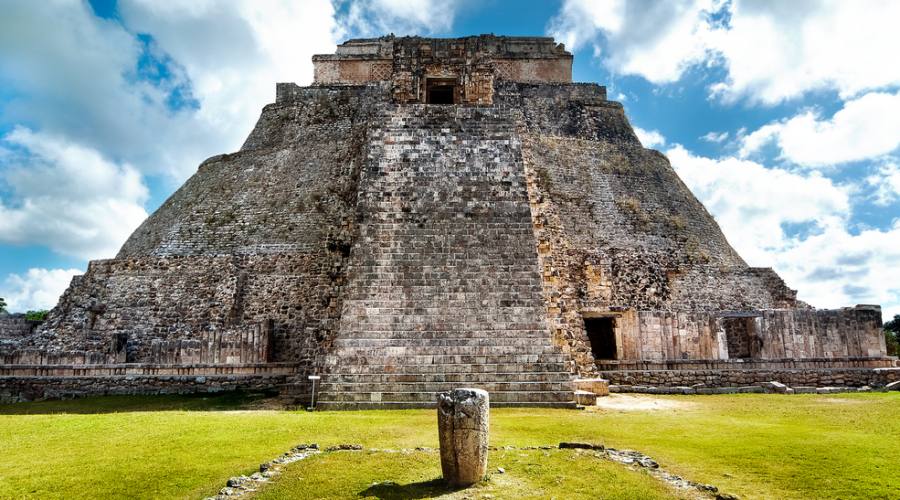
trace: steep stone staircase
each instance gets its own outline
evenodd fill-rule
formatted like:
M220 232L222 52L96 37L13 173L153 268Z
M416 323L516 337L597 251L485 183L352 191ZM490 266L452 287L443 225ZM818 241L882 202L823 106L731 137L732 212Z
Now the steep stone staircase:
M487 389L493 405L575 406L571 377L566 360L552 341L545 320L545 310L518 139L510 112L503 109L428 105L392 106L385 111L381 127L371 130L368 163L361 178L358 205L362 217L359 240L353 248L339 335L326 361L319 402L319 408L418 407L433 406L437 392L464 386Z

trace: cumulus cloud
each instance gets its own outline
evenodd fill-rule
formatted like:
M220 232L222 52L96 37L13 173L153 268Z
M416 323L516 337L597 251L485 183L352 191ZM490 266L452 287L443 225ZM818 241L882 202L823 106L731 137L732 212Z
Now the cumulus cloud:
M576 48L588 44L600 45L604 49L597 52L609 68L618 73L639 75L654 83L676 82L691 66L719 65L727 71L727 77L711 86L712 93L728 101L741 97L772 104L816 90L836 90L844 99L867 91L900 84L900 65L888 63L896 58L895 47L900 46L900 31L895 29L895 20L900 17L900 3L890 0L865 0L853 2L834 0L801 0L786 2L775 0L683 0L670 2L609 0L566 0L557 15L548 25L548 32Z
M864 182L866 190L875 204L879 206L885 207L895 202L900 199L900 166L896 159L892 158L887 160L877 168L875 172L865 178Z
M726 232L729 240L747 261L760 266L773 265L773 252L782 250L788 238L785 230L786 226L804 224L818 225L822 221L841 217L848 212L850 204L849 190L836 185L830 180L817 173L797 173L777 168L769 168L756 162L730 157L718 159L697 156L677 143L666 152L678 174L710 211Z
M4 13L0 20L0 84L6 91L0 115L0 123L17 124L65 138L118 161L127 161L145 172L186 174L182 162L197 162L211 144L211 137L192 119L190 110L175 111L167 104L172 88L164 82L156 85L139 72L139 59L148 56L145 44L117 23L95 17L86 2L14 2L4 6Z
M806 111L789 119L770 123L743 137L739 154L745 158L773 141L780 148L782 157L799 165L816 167L862 160L884 155L900 147L900 93L885 93L873 92L847 102L829 119L824 119L815 111Z
M32 268L23 274L10 274L0 285L0 296L6 300L9 312L24 312L30 310L39 310L50 309L55 306L59 298L69 285L73 276L81 274L82 271L75 269L54 269Z
M883 304L887 315L900 312L900 246L900 220L888 229L851 230L849 220L853 187L839 185L815 172L794 172L779 168L770 168L756 162L732 157L710 158L695 155L677 143L666 152L678 174L715 217L729 241L751 266L774 267L791 287L798 289L800 297L818 307L839 307L861 303Z
M338 5L346 9L344 14L339 16L339 22L344 34L351 33L357 36L378 36L388 33L394 33L398 35L413 35L432 34L450 31L460 1L454 0L359 0L355 1L341 0Z
M666 140L662 134L655 130L646 130L636 126L633 127L634 131L641 143L646 148L656 148L665 145Z
M716 132L712 131L700 137L701 140L712 143L722 143L726 141L730 136L729 132L725 131L721 132Z
M551 20L548 30L555 38L562 41L571 49L576 50L588 44L595 46L595 53L606 58L606 64L617 72L625 74L638 74L655 83L665 83L677 80L686 68L703 60L706 56L710 26L706 20L714 1L677 0L662 2L651 0L603 0L599 1L583 0L566 0L557 16ZM604 37L606 50L599 50L599 36Z
M243 0L230 2L122 0L118 5L124 26L131 32L149 34L160 51L166 54L181 71L198 106L185 112L190 120L169 125L178 137L164 138L163 145L156 141L156 147L170 148L183 153L187 142L203 145L196 154L179 154L179 163L173 167L179 180L192 172L203 158L226 151L236 150L250 131L264 105L274 101L274 82L296 82L301 85L311 83L313 73L312 54L333 51L339 32L332 4L325 0L315 0L300 2Z
M46 133L38 133L19 127L0 141L3 168L0 178L12 194L7 201L0 201L0 242L11 244L28 244L47 245L56 252L86 259L113 256L127 237L147 216L143 206L149 194L135 168L128 164L118 164L108 161L97 151Z

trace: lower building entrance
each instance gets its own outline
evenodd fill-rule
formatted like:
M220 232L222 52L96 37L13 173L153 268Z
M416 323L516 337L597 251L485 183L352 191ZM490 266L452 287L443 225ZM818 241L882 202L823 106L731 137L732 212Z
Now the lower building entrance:
M591 346L594 358L598 360L613 360L617 359L617 348L614 328L615 326L615 318L607 317L600 317L598 318L584 318L585 330Z

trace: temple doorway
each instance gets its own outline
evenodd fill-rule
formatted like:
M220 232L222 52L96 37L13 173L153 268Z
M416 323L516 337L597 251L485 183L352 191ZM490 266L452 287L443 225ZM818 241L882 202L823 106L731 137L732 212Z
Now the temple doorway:
M615 333L615 318L609 317L595 317L593 318L583 318L585 327L585 331L591 345L593 355L596 360L613 360L617 359L617 349Z

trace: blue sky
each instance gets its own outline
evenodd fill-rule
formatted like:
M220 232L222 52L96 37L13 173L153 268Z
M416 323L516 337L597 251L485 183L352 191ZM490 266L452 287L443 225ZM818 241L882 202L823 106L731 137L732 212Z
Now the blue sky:
M900 65L895 63L900 36L892 24L900 17L900 2L888 0L835 1L619 0L516 1L484 0L255 1L127 0L36 2L6 2L0 24L0 293L14 310L52 307L72 276L85 270L88 260L113 257L127 236L211 155L237 150L264 106L273 100L275 81L311 82L311 54L332 52L336 44L348 38L388 33L457 36L485 33L554 36L575 53L574 79L607 85L610 99L621 101L645 145L666 153L679 175L717 219L728 239L752 266L773 266L804 299L820 308L880 302L887 316L900 313Z

